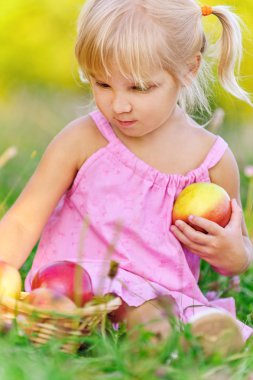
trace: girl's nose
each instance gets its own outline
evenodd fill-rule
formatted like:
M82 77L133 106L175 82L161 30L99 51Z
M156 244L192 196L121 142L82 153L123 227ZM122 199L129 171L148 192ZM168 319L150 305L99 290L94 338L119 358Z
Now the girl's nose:
M125 96L121 95L115 95L113 101L112 105L113 109L114 112L118 114L126 112L130 112L132 110L132 106L128 99Z

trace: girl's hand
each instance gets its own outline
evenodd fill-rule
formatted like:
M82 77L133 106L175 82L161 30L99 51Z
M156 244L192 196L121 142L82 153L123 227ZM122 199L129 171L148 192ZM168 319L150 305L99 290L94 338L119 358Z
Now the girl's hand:
M180 220L176 220L175 225L171 225L171 230L179 241L190 251L206 261L218 272L225 275L232 275L242 273L248 266L249 260L244 243L244 237L242 234L242 210L234 198L232 201L232 213L230 221L224 229L216 223L208 220L204 218L193 215L189 217L189 221L193 224L205 230L207 234L197 231L188 224Z

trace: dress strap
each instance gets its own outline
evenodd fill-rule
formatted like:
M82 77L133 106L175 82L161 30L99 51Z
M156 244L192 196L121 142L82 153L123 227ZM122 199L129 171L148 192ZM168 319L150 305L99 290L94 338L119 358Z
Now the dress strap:
M208 168L209 169L215 166L220 160L224 154L228 146L227 142L226 142L219 136L218 135L212 147L206 157L202 165Z
M106 140L110 142L115 140L116 138L116 136L109 123L105 117L104 117L100 111L96 110L90 113L89 114L89 115L95 123L97 127L101 133L106 139Z

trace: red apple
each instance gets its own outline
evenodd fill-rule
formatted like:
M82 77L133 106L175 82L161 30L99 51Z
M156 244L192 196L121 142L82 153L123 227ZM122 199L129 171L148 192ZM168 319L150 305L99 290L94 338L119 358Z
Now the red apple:
M127 303L121 299L122 302L120 306L115 310L109 313L108 316L111 321L111 322L116 323L123 322L126 318L129 307ZM115 296L113 297L118 297L117 294L113 293L109 293L109 294Z
M229 196L223 188L213 183L195 183L186 187L178 196L174 204L172 215L172 223L179 219L184 221L189 224L197 230L204 232L202 229L190 223L188 219L189 215L195 215L200 216L216 223L223 227L226 226L230 219L232 210L231 207L231 201Z
M3 261L0 261L0 298L1 300L1 296L6 296L11 297L17 299L19 299L21 291L22 286L22 282L20 274L18 270L12 266Z
M93 294L92 285L90 277L88 273L83 267L76 263L68 261L59 261L45 266L39 269L32 281L32 285L31 288L34 289L43 287L52 289L66 296L76 303L77 306L82 307L85 303L89 301L93 298Z
M45 311L53 311L61 313L65 313L74 311L76 309L76 305L69 298L54 290L47 288L38 288L31 291L24 300L23 302Z

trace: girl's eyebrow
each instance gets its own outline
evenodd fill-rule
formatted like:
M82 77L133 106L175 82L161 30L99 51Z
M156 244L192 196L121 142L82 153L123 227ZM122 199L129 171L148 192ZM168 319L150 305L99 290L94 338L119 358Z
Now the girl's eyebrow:
M92 79L96 81L101 83L108 84L108 81L107 81L103 79L98 79L100 78L93 76L95 75L91 75Z
M89 75L92 79L99 80L97 76L95 74L91 74L91 72ZM102 80L101 79L101 81L102 81Z
M101 78L102 79L100 79L94 75L96 74L90 74L90 77L94 80L101 83L106 84L109 86L110 86L106 80ZM146 83L146 86L154 86L152 85L160 86L161 84L158 80L154 80L150 79L150 81ZM133 81L128 81L130 82L126 83L126 87L143 87L140 84Z
M126 83L126 86L132 87L137 86L137 87L141 85L140 84L133 81L128 81L130 82ZM98 79L100 78L93 76L95 75L91 75L92 79L94 79L96 81L107 84L109 83L107 81L103 79ZM148 85L157 84L157 81L153 81L151 80L146 84Z
M90 74L90 77L95 80L98 80L94 74Z

